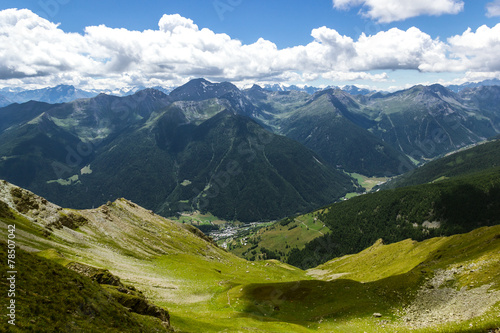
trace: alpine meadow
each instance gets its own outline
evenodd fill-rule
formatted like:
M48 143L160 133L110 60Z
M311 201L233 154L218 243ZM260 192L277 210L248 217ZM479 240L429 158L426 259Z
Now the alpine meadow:
M19 2L6 0L0 4L0 216L2 267L0 332L144 332L212 333L219 332L450 332L500 333L500 10L499 0L392 0L246 1L242 0L121 2L44 0Z

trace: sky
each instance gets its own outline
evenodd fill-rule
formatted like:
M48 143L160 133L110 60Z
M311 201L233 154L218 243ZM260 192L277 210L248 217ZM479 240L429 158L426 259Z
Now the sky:
M153 86L176 87L194 78L203 77L214 82L229 81L242 88L256 84L276 83L317 86L338 85L353 85L380 90L393 90L406 88L416 84L457 84L500 77L500 0L275 0L271 1L253 0L116 1L76 0L2 0L0 7L0 88L11 87L38 88L63 84L70 84L85 90L114 90Z

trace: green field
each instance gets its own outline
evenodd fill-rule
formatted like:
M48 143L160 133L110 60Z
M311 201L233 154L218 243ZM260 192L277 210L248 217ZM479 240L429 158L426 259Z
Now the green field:
M286 263L288 253L293 249L302 249L309 242L318 237L322 236L330 231L317 217L317 213L313 214L311 213L292 218L288 218L271 224L267 226L248 230L248 232L239 234L235 237L219 241L219 244L226 248L232 253L240 257L250 260L278 259Z
M223 225L229 223L229 222L218 218L210 213L202 213L198 211L192 212L186 212L181 214L174 217L169 217L170 220L175 221L181 223L185 223L190 224L195 226L206 225ZM238 221L233 221L230 223L238 223Z
M359 185L361 185L366 191L367 192L371 191L375 186L379 186L387 181L390 178L384 177L369 177L356 173L350 173L349 175L358 181Z

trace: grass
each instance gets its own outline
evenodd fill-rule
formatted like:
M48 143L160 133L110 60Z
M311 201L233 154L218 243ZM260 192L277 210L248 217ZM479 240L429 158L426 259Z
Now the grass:
M277 262L265 262L251 263L233 257L231 261L212 259L205 260L201 262L199 257L186 254L160 257L152 262L155 268L154 274L161 275L168 275L172 285L168 286L160 286L153 293L165 291L161 288L169 288L169 297L158 304L176 310L171 312L173 326L181 330L192 332L218 332L222 328L216 325L221 323L227 331L243 326L253 326L254 321L248 318L240 318L238 312L238 300L231 295L233 289L237 289L246 284L263 280L271 282L284 281L290 281L307 278L303 271L296 269L285 269ZM185 326L179 327L179 323L184 323Z
M442 176L430 182L433 183L440 181L449 179L449 177L443 176Z
M370 282L380 280L388 277L407 273L424 261L430 252L435 251L445 242L446 238L434 238L420 243L411 240L407 240L400 242L387 245L383 245L382 240L377 241L373 246L355 255L346 256L326 263L308 271L319 278L327 278L332 275L345 274L350 279L361 282Z
M429 270L441 269L467 262L491 262L487 270L483 270L481 274L476 273L472 279L470 274L463 274L458 280L460 282L459 286L465 286L473 280L482 284L492 280L500 289L500 263L495 261L499 254L500 246L500 226L479 228L469 233L445 237L434 238L419 242L408 240L383 246L382 241L377 241L373 246L357 254L342 257L328 262L309 271L318 277L328 279L328 275L346 273L343 277L362 282L370 282L408 273L418 267Z
M372 247L358 254L339 258L308 272L312 276L321 280L297 281L286 283L261 283L247 286L241 290L239 296L245 300L245 311L258 315L292 323L299 323L309 328L321 330L364 332L390 331L407 332L411 329L401 322L399 313L403 312L403 305L413 302L420 287L438 270L454 268L464 265L478 264L480 268L473 275L468 271L459 272L455 277L456 288L476 286L492 284L491 292L500 289L499 259L500 241L500 226L478 229L468 234L432 239L420 243L409 240L388 245L378 242ZM497 305L480 318L471 319L460 323L451 322L439 327L430 327L414 330L419 332L467 331L474 327L479 331L499 327L500 319L497 312L500 296L497 300ZM383 313L382 322L371 315L375 312ZM334 278L339 274L345 274L338 278Z
M184 223L193 225L197 226L202 225L221 225L239 223L238 221L226 221L218 218L210 213L202 213L198 211L190 212L191 213L186 212L174 217L169 217L169 219L180 223Z
M177 332L243 332L247 331L268 332L409 332L411 327L402 320L404 308L416 300L420 289L442 271L453 269L458 270L446 287L458 290L463 286L474 287L491 285L492 298L500 288L500 226L481 228L467 234L431 239L419 243L409 240L388 245L379 242L362 252L333 260L313 270L304 271L274 260L251 262L235 256L205 241L185 226L160 217L128 201L120 199L113 203L96 209L78 212L88 219L89 223L74 230L66 228L54 229L48 237L43 234L44 219L34 222L18 214L12 218L0 217L0 227L5 228L7 224L16 223L18 244L33 250L40 250L39 255L63 264L69 261L76 261L109 270L126 284L141 290L149 301L169 310L172 324ZM496 305L479 317L459 322L446 323L437 327L417 328L416 332L466 331L472 327L479 332L500 326L498 297ZM45 299L52 301L55 309L63 296L71 299L72 280L83 281L72 273L64 283L51 285L42 280L43 288L36 281L24 281L22 289L39 294L36 288L47 289ZM20 271L33 271L35 276L52 276L52 271L65 272L62 266L42 258L32 260L29 253L18 257L22 265ZM260 230L271 233L297 225L292 231L302 227L312 233L322 229L311 213ZM28 312L20 312L19 320L33 330L43 322L31 323L25 319ZM62 321L54 313L44 323L50 328ZM140 316L132 316L130 320L142 321L144 327L155 327L154 323ZM105 333L107 325L116 324L121 315L116 312L113 319L101 324ZM93 288L88 298L100 303L99 291ZM22 299L33 309L37 307L33 297ZM374 312L382 313L381 319L373 317ZM67 288L60 293L57 288ZM44 309L44 302L37 309ZM74 322L82 327L87 324Z
M69 270L54 262L17 249L16 254L16 268L18 272L16 276L16 326L10 326L5 318L0 323L0 332L106 332L168 332L160 321L151 317L138 315L130 312L111 298L105 290L89 279ZM5 273L8 268L2 263L3 278L0 283L3 291L8 289ZM2 258L6 257L6 243L0 241L0 251Z
M61 253L54 249L48 249L36 253L39 257L54 261L55 262L63 266L65 266L72 262L72 261L64 257Z
M342 199L347 200L360 195L360 193L354 192L350 192L352 193L347 193L344 197L344 198Z
M262 249L264 248L280 254L281 260L286 261L287 254L294 248L302 249L307 243L320 236L330 231L327 227L316 218L316 214L311 213L295 217L289 224L283 226L280 222L276 222L268 226L259 228L250 232L228 240L223 241L228 247L233 254L248 259L254 257L257 259L265 259L262 254Z
M56 183L62 186L76 185L76 184L80 183L78 174L76 174L66 179L63 179L51 180L45 182L48 184Z
M391 178L383 177L370 177L362 175L358 173L347 173L348 175L356 180L359 185L365 189L365 192L370 192L373 188L382 184L386 182L386 181ZM342 199L343 200L347 200L358 196L362 193L356 192L350 192L345 195Z
M357 180L360 185L368 192L372 190L372 188L385 182L390 178L384 177L369 177L356 173L349 173L350 176Z

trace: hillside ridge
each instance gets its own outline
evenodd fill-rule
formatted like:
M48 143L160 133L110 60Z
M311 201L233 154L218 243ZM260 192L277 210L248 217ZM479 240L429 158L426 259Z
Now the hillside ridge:
M177 331L202 332L240 331L243 326L263 331L308 332L354 331L375 332L385 329L407 332L414 330L426 332L447 330L457 332L473 331L482 332L500 327L500 322L497 316L500 304L500 226L484 227L468 233L444 238L435 238L419 243L409 240L387 245L380 241L358 254L341 257L306 272L275 260L247 262L219 248L191 227L171 222L125 199L119 199L95 209L78 211L65 209L4 181L0 181L0 229L15 224L17 246L63 264L79 262L77 270L93 272L89 276L101 276L119 287L120 283L142 291L147 299L169 311L171 326ZM106 291L126 304L140 295L117 294L116 286L106 286ZM20 258L34 269L44 269L40 259L36 260L19 250ZM20 280L19 288L30 291L34 289L33 280ZM152 321L134 317L141 321L145 331L159 326ZM40 317L32 317L31 327L38 327ZM49 309L44 305L37 312L41 316ZM74 329L87 327L74 320ZM48 262L57 272L65 268ZM46 325L56 325L57 321L49 318ZM481 307L470 306L482 299ZM462 303L468 305L468 310L457 306ZM69 273L60 273L64 276L75 276ZM49 293L46 297L49 303L52 297ZM447 309L460 311L452 314Z

